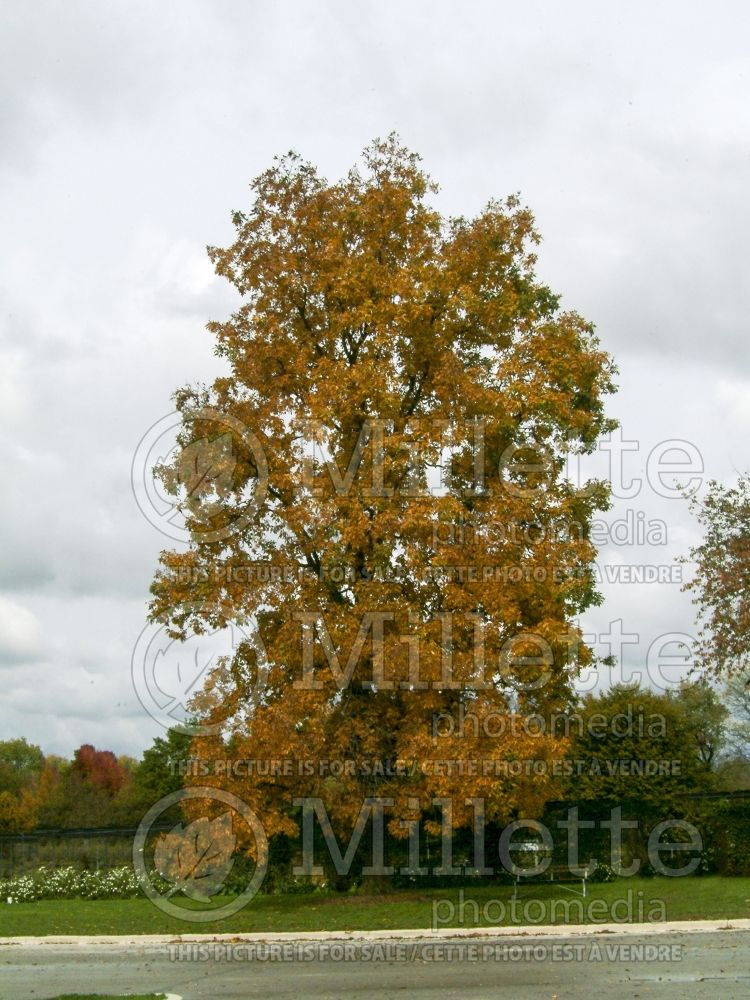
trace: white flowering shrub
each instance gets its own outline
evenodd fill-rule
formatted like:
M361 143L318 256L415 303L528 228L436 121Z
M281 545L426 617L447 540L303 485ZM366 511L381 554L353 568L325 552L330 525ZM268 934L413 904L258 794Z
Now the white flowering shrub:
M9 902L29 902L41 899L119 899L135 897L142 894L141 886L132 867L124 866L119 868L97 871L81 871L71 867L54 868L40 867L36 872L0 881L0 899ZM161 881L158 876L152 878L152 882L157 883Z

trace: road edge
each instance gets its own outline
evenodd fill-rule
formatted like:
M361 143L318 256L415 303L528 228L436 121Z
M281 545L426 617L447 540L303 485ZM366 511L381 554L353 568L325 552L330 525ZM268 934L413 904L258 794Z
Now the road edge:
M260 943L393 940L442 940L528 937L537 938L565 938L598 935L643 936L716 932L750 931L750 918L737 919L562 925L538 925L440 928L435 930L423 929L310 931L306 932L201 933L124 935L63 935L0 937L0 947L78 947L105 946L132 948L188 943L222 942L227 943Z

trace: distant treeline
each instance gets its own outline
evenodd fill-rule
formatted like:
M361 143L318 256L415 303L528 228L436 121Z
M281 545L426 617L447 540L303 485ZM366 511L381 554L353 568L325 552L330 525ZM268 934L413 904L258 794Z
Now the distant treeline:
M42 749L22 738L0 741L0 833L19 833L42 829L64 829L136 826L146 811L164 795L182 786L178 762L189 756L191 737L178 731L170 731L165 738L157 738L140 760L84 744L76 750L71 760L43 753Z
M750 789L750 704L744 678L740 678L720 694L707 683L685 683L663 694L634 685L616 685L604 693L582 697L576 704L546 720L536 715L525 722L530 732L546 725L557 729L565 755L557 762L555 780L546 784L548 800L635 802L665 810L681 806L686 796L722 790ZM137 826L144 814L159 800L202 774L196 748L189 735L175 728L155 740L139 760L83 744L70 760L47 754L23 738L0 741L0 835L45 830ZM469 704L452 717L442 713L433 720L433 755L440 757L441 741L478 726ZM508 757L508 772L526 762ZM493 731L500 729L502 720L494 719ZM231 744L226 745L226 757L232 758ZM501 767L496 780L504 781Z

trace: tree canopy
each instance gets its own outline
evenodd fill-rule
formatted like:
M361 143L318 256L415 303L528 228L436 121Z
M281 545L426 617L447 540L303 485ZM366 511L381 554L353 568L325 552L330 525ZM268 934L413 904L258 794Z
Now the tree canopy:
M569 454L590 452L615 423L604 413L615 370L588 321L566 309L535 273L537 234L531 212L514 196L489 203L475 218L443 217L434 205L437 189L415 156L392 136L365 149L362 162L338 182L329 182L295 153L282 157L254 181L251 207L234 213L235 242L209 251L217 272L232 283L243 300L231 318L208 325L229 371L209 388L186 387L175 394L183 422L178 457L159 471L166 488L180 499L192 540L186 551L163 551L153 586L152 616L181 637L238 622L254 632L260 643L243 642L196 698L192 708L221 731L204 729L195 751L204 758L239 755L244 757L355 761L356 774L338 778L320 772L253 780L218 779L252 804L271 832L296 830L290 807L295 795L320 794L334 813L352 820L366 794L390 795L401 814L436 795L484 795L490 814L501 816L545 798L544 782L418 773L374 776L358 766L371 761L424 761L433 756L432 717L468 705L479 715L522 713L568 703L575 671L593 658L574 622L597 599L589 527L592 514L609 506L606 483L575 484L565 473ZM487 738L481 733L442 742L441 754L453 758L548 756L560 750L557 736Z
M661 693L641 688L636 684L619 684L602 693L585 697L574 717L578 724L573 731L570 758L574 765L566 782L565 796L570 799L590 799L617 804L627 800L668 811L684 803L685 794L713 791L716 785L714 768L725 741L727 711L715 690L705 683L682 682L677 689Z

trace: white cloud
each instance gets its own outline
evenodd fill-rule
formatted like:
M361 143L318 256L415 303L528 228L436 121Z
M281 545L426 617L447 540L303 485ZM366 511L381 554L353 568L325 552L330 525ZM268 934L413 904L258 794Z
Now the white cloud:
M721 404L732 427L739 425L740 429L747 429L750 425L750 379L745 380L721 378L717 383L716 392L719 403Z
M18 663L34 659L39 656L42 647L41 626L39 621L29 609L5 597L0 596L0 663Z

